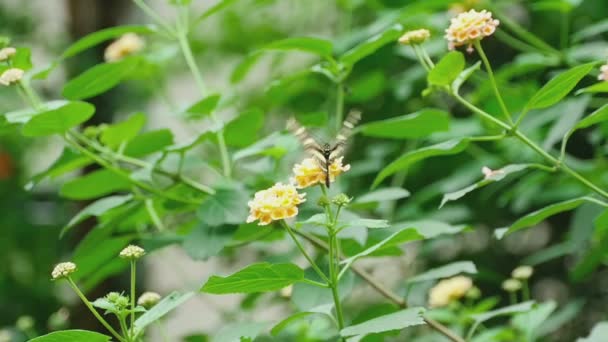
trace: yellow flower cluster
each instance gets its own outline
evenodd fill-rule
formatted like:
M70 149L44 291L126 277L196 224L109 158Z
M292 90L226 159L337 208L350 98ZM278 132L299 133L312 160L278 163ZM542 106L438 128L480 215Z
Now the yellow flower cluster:
M600 68L600 73L598 77L598 80L603 81L608 81L608 63L603 65Z
M250 209L250 214L246 221L249 223L258 220L260 225L268 225L273 221L293 217L297 215L298 211L297 205L305 201L305 194L299 194L295 185L278 183L268 189L259 191L254 195L254 199L249 201L248 205Z
M126 33L118 39L112 43L106 48L104 53L104 57L107 62L112 62L117 61L127 56L138 52L143 49L145 44L143 39L134 33Z
M426 29L416 29L418 30L413 30L409 31L402 35L399 39L399 43L406 45L415 44L420 44L427 40L430 36L430 31Z
M466 45L468 46L467 51L472 52L472 45L475 41L491 35L495 32L496 28L499 24L498 20L492 18L492 13L486 10L478 11L471 9L470 11L462 13L451 19L451 23L448 29L446 29L446 38L448 41L448 46L450 50L460 46Z
M326 180L326 174L319 165L316 159L312 158L308 158L303 160L300 164L296 164L293 169L294 176L291 181L300 189L312 186L318 184L323 184ZM329 167L328 171L330 180L330 182L334 182L337 176L344 172L350 170L350 165L343 165L343 157L335 159Z
M445 306L452 302L461 298L472 288L473 284L472 280L468 277L464 276L457 276L447 279L441 280L430 290L429 297L429 305L432 307L438 307Z

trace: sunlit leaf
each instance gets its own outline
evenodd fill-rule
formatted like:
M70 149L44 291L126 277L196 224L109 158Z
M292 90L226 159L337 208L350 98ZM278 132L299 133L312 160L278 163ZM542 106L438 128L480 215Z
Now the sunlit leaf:
M361 43L345 53L340 57L340 62L346 66L351 67L362 59L372 54L387 44L394 43L402 33L404 27L400 24L397 24L391 27Z
M374 333L378 333L395 330L401 330L411 326L421 325L425 323L422 316L425 310L423 307L413 307L382 316L374 318L365 322L347 327L341 330L340 335L344 337L357 336L363 336Z
M387 248L407 242L424 239L424 237L418 233L417 229L407 228L395 232L388 237L381 241L371 246L363 251L356 254L340 262L346 266L343 267L348 267L358 259L369 255L383 248Z
M62 95L67 98L73 100L86 99L100 94L116 86L132 73L140 63L142 59L135 57L130 57L116 62L99 64L85 71L85 72L70 80L63 88Z
M449 130L449 114L443 111L436 109L424 109L417 112L410 114L379 121L375 121L361 126L359 129L363 135L382 138L403 139L412 139L424 137L436 132Z
M407 279L407 283L412 283L451 277L462 273L473 274L477 274L477 269L474 263L470 261L459 261L457 262L450 263L443 266L431 269L423 273Z
M64 197L72 199L91 199L106 195L117 191L130 189L131 183L126 179L106 169L92 172L68 182L63 185L60 190L60 194Z
M444 86L448 86L458 78L465 66L465 62L463 54L457 51L452 51L445 55L428 74L427 78L429 85Z
M259 263L250 265L243 269L227 277L211 276L201 290L203 292L217 294L242 293L249 293L275 291L283 288L289 285L304 279L304 271L297 266L293 264L286 263L282 264Z
M357 198L353 203L359 204L363 203L378 202L391 201L406 198L410 196L410 192L402 188L391 187L387 188L378 189L369 193L363 195Z
M151 324L157 321L171 311L191 298L194 294L193 292L181 293L177 292L173 292L164 298L155 305L149 310L139 317L137 319L134 324L134 329L136 333L142 331L146 327Z
M41 336L34 338L29 340L29 342L107 342L111 341L111 337L96 332L83 330L64 330L62 331L57 331Z
M540 89L529 101L526 106L528 110L544 108L554 105L562 99L577 85L579 81L593 69L596 63L589 63L577 66L566 71L553 78Z
M162 129L144 133L137 136L127 143L123 153L128 156L135 157L141 157L161 150L173 144L173 135L169 129Z
M240 115L226 125L224 130L226 145L238 147L245 147L257 141L257 132L263 127L264 121L264 114L261 110L255 109L240 114Z
M136 137L139 132L143 127L146 121L146 116L142 113L137 113L132 115L124 121L112 125L103 130L100 136L101 142L111 147L117 147L121 144L129 141Z
M464 82L466 82L472 74L480 68L481 62L482 61L479 61L472 66L462 71L452 83L452 89L455 93L459 93L460 88Z
M90 217L95 216L100 216L109 210L124 204L132 199L132 195L125 195L123 196L118 195L114 196L109 196L98 200L90 204L83 209L76 215L72 218L68 224L63 228L60 234L60 237L64 235L71 228L75 225L81 222Z
M41 113L30 119L24 126L22 132L26 136L37 137L64 133L70 129L88 120L95 113L95 107L89 103L77 101L75 102L70 102L59 108Z
M206 97L194 104L186 110L186 117L190 119L198 119L203 118L211 114L216 108L221 98L221 94L213 94Z

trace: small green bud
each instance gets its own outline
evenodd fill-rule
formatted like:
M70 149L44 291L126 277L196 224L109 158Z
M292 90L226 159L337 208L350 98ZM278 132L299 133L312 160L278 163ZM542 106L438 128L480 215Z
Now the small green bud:
M342 193L337 195L332 199L332 203L339 206L346 206L351 202L352 198L350 198L345 194Z
M317 203L319 206L324 207L328 206L330 203L328 198L324 195L320 197Z
M106 298L109 302L114 303L121 297L121 294L117 292L111 292L106 295Z
M466 298L475 300L480 298L481 296L481 292L479 288L475 286L474 286L466 292L465 296Z

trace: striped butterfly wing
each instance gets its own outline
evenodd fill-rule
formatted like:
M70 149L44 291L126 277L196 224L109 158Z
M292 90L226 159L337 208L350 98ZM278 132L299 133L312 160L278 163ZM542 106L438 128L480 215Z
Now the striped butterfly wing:
M324 172L327 172L327 160L325 150L322 146L317 143L316 141L307 130L307 129L298 123L296 119L290 118L287 124L287 129L298 138L298 139L307 153L311 155L317 162Z
M341 128L336 137L336 141L335 145L331 148L331 152L328 159L328 164L330 164L338 157L343 154L346 144L348 140L352 134L354 128L361 119L361 112L357 110L353 110L349 112L349 113L343 123Z

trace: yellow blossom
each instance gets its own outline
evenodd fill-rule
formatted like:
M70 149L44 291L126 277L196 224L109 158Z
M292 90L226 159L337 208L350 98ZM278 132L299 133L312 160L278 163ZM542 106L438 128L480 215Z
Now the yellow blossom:
M600 73L598 77L598 80L604 81L608 81L608 63L603 65L600 68Z
M14 68L10 68L3 72L0 76L0 84L7 86L8 86L19 81L20 81L24 74L24 72L22 69Z
M112 62L117 61L127 56L138 52L142 50L144 46L144 40L135 33L126 33L109 45L105 50L104 57L107 62Z
M430 31L426 29L416 29L418 30L414 30L408 31L399 38L399 43L406 45L415 44L420 44L427 40L430 36Z
M304 194L299 194L295 186L288 184L278 183L268 189L256 192L253 200L249 201L248 205L250 209L250 214L247 220L248 223L259 220L259 225L268 225L273 221L293 217L297 215L298 211L297 205L305 201Z
M468 277L464 276L457 276L439 281L430 291L429 296L429 305L432 307L439 307L447 305L452 302L461 298L472 288L473 284L472 280Z
M293 169L294 176L291 182L295 183L297 188L304 188L318 184L323 184L326 180L326 174L314 158L308 158L303 160L300 164L296 164ZM329 167L328 171L330 180L330 182L334 182L337 176L344 172L350 170L350 165L343 165L343 157L335 159Z
M12 47L6 47L1 49L0 50L0 61L4 61L8 60L13 56L16 54L16 49Z
M76 264L75 264L71 262L64 262L56 265L53 270L51 274L52 275L52 279L55 280L68 277L71 274L75 272L77 268Z
M468 46L467 51L472 52L472 46L474 42L483 38L491 35L495 32L496 28L499 24L498 20L492 18L492 13L486 10L478 11L472 9L467 12L462 13L451 19L451 23L448 29L446 29L446 34L445 36L448 41L448 46L450 50L460 46L466 45Z

